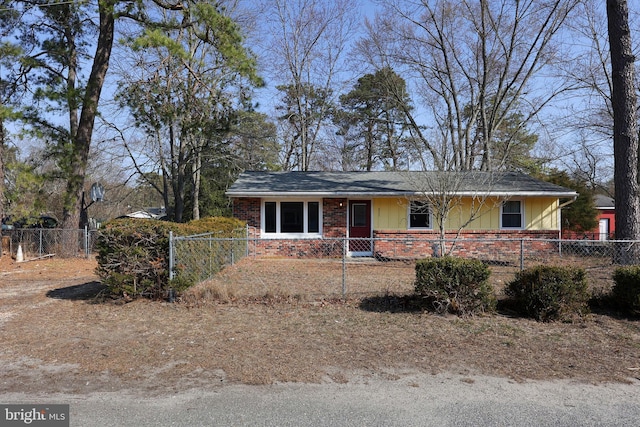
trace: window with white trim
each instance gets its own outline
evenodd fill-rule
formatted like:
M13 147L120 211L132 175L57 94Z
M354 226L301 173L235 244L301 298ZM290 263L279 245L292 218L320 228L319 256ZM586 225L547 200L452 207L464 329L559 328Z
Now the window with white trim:
M431 212L431 208L429 202L415 200L410 202L409 211L409 228L432 229Z
M263 204L261 225L265 235L272 235L285 234L289 236L294 235L304 236L305 235L312 235L316 236L320 234L321 226L321 203L318 201L265 201Z
M524 215L523 202L519 200L510 200L502 203L501 208L501 228L517 229L523 228L524 224Z

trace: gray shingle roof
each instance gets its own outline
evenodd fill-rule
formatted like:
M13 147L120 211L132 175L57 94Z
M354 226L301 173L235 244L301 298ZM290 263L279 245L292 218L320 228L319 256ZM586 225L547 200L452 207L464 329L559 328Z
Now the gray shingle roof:
M603 195L598 194L594 196L594 202L596 207L600 209L615 209L615 202L613 198Z
M575 191L553 184L535 179L522 173L510 172L491 173L487 172L467 172L453 173L431 172L304 172L295 171L291 172L243 172L226 193L231 197L271 197L294 196L341 197L406 196L424 194L428 193L441 194L446 192L464 195L484 194L500 196L534 196L573 197L577 195Z

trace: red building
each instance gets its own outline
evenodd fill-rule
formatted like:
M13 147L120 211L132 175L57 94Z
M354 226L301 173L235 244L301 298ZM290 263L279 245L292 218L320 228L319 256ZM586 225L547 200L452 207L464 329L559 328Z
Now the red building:
M615 203L613 199L607 196L601 195L596 195L594 199L596 206L599 211L598 220L599 218L599 225L598 230L595 230L598 234L595 239L604 240L614 238L615 232Z
M594 195L594 201L595 205L599 212L598 215L598 226L592 230L580 231L574 231L566 230L562 232L563 239L575 240L606 240L613 239L615 235L615 204L613 199L604 195Z

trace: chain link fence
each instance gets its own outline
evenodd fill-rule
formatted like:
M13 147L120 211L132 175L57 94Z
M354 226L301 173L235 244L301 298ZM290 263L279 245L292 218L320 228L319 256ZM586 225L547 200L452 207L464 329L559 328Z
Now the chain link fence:
M241 259L247 256L248 241L246 227L232 231L232 237L218 237L222 233L209 233L187 236L175 236L170 232L169 263L170 279L174 279L178 275L192 283L198 283L209 279L225 266L234 264Z
M638 259L640 242L631 241L567 240L485 238L448 240L444 239L387 239L383 238L361 239L332 238L312 239L268 239L250 238L246 234L242 237L222 239L204 235L172 238L172 270L187 274L196 282L215 281L229 293L237 295L258 296L266 294L297 296L303 295L323 298L388 294L405 294L412 291L415 277L415 260L422 258L445 255L477 259L486 263L492 271L491 280L498 291L522 269L542 264L580 267L586 271L588 279L597 293L611 288L613 271L620 264ZM218 274L226 266L235 266L238 262L242 264Z
M94 250L94 246L97 230L81 229L75 230L36 228L3 230L0 249L2 254L26 261L43 257L56 256L68 258L77 257L83 257L88 258Z

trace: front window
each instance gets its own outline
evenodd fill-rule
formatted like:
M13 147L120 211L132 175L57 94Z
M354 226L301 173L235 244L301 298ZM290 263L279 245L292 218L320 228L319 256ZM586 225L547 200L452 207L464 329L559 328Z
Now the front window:
M264 229L266 233L276 233L277 227L277 206L276 202L265 202L264 207Z
M286 234L291 235L320 234L321 222L320 202L316 201L267 201L263 203L262 229L266 235Z
M431 209L429 203L424 201L410 201L409 224L409 228L423 228L427 229L431 228Z
M307 202L308 214L307 216L308 220L307 233L320 233L320 202Z
M506 201L502 203L501 216L501 228L523 228L524 221L523 220L523 209L521 201Z
M280 231L283 233L304 233L304 202L280 202Z

